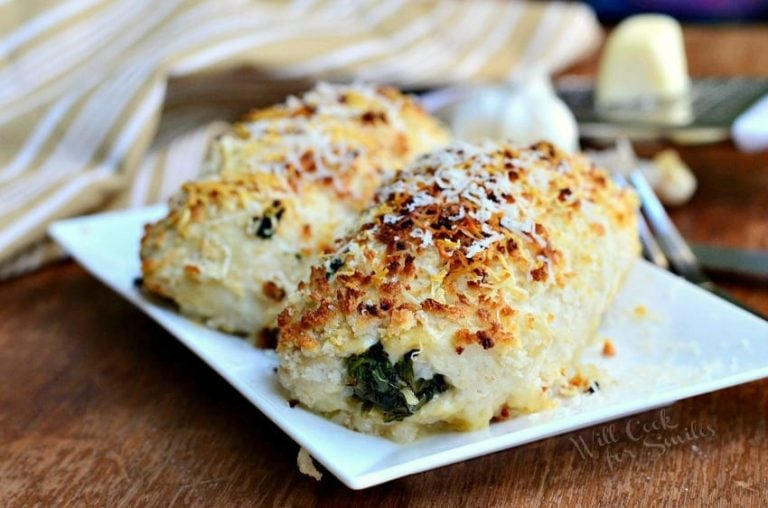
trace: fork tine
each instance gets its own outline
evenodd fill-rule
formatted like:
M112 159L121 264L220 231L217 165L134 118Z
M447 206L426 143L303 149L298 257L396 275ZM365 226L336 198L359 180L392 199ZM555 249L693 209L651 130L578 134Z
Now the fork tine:
M648 224L642 214L638 211L638 232L642 247L642 254L645 259L666 270L669 270L669 262L660 247L649 228ZM626 188L630 186L624 175L618 172L613 172L613 180L622 188Z
M651 232L647 222L642 214L638 213L638 231L642 246L642 253L644 258L658 266L666 270L669 270L669 261Z
M710 281L703 273L695 256L667 214L663 206L655 194L642 173L636 169L630 173L630 180L641 201L643 214L655 233L659 246L666 256L673 269L684 278L696 284L700 284Z

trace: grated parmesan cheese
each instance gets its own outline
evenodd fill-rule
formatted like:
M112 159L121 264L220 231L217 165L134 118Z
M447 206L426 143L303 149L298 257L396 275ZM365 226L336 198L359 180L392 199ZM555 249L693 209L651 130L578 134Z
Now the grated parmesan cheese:
M398 215L394 214L386 214L383 219L384 223L387 224L394 224L398 222L402 217Z
M422 240L420 247L424 248L432 245L432 232L428 230L425 230L421 228L415 228L411 231L410 236L414 238L418 238Z

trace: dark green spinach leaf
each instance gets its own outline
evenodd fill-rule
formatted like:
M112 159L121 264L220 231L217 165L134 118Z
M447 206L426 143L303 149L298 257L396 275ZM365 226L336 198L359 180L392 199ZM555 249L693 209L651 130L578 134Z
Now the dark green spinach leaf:
M333 275L344 265L344 261L339 258L333 258L329 264L326 273L326 279L329 279Z
M363 353L349 357L346 362L349 384L353 389L353 396L362 402L362 408L365 412L375 408L382 412L386 421L399 421L411 415L422 407L436 395L447 390L449 386L443 375L437 374L430 379L416 378L413 369L413 357L418 353L416 349L409 351L393 366L380 341ZM402 390L409 388L419 401L414 404L409 404Z
M253 217L253 229L256 236L263 239L270 239L277 231L278 223L282 217L285 211L285 209L280 202L276 200L273 203L271 208L266 211L262 217Z

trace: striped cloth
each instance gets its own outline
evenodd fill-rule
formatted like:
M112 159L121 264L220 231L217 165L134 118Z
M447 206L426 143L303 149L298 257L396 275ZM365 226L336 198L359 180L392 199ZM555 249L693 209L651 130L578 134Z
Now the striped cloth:
M231 120L248 107L269 104L307 87L316 79L341 80L360 79L411 87L435 86L470 80L503 81L529 70L555 71L595 48L601 33L590 9L579 4L433 0L417 1L300 0L290 3L261 0L0 0L0 279L28 271L62 254L44 236L51 220L110 208L136 206L163 200L184 181L195 176L209 139L222 129L221 120Z

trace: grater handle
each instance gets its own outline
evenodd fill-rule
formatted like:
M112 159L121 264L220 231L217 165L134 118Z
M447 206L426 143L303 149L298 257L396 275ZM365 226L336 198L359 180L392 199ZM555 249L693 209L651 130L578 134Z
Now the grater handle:
M768 94L759 100L737 118L734 123L731 129L732 138L737 146L741 151L751 153L763 150L768 149Z

